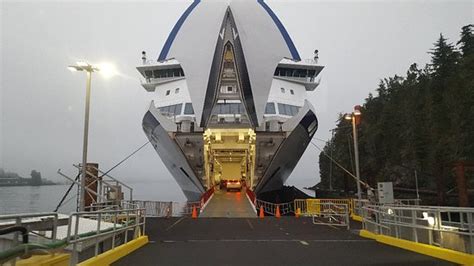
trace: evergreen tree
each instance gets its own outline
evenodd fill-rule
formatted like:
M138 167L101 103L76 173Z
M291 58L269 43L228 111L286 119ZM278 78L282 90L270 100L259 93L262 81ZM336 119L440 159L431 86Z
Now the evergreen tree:
M379 181L393 181L396 188L414 188L414 170L418 171L419 188L438 191L438 204L446 204L446 192L455 187L454 178L452 171L452 163L461 160L474 160L474 87L474 45L473 24L462 27L460 39L457 43L460 51L441 34L430 51L432 58L430 64L421 70L416 64L412 64L407 71L406 77L395 76L381 80L376 90L377 95L370 94L363 105L361 122L358 127L361 177L362 181L366 181L374 188ZM329 154L346 168L352 171L351 128L347 121L340 119L333 137L324 149ZM334 188L355 191L355 182L336 166L332 168L332 183ZM329 161L325 156L320 156L321 187L328 187Z
M470 24L463 27L462 26L461 36L460 40L457 43L459 46L464 56L472 55L474 52L474 36L473 32L474 24Z

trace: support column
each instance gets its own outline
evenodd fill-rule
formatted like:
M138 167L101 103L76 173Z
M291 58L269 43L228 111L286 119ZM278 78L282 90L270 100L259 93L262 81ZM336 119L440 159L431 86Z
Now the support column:
M87 175L85 181L85 187L97 193L98 191L98 164L96 163L87 163L86 165L87 171ZM92 193L85 189L83 189L84 206L84 210L89 211L87 210L91 210L90 207L92 204L98 201L98 197Z

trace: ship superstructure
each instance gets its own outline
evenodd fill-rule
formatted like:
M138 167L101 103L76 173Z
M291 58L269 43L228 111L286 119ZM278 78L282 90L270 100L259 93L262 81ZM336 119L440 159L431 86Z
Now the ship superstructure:
M143 119L144 131L164 163L182 189L189 201L198 200L203 193L224 179L244 179L248 187L258 194L281 188L301 157L317 128L317 120L314 108L307 99L307 93L315 90L319 83L317 77L323 68L315 59L302 60L286 30L268 5L264 1L195 2L188 7L172 30L157 60L149 61L143 53L143 65L136 67L143 77L142 86L153 95L154 99Z

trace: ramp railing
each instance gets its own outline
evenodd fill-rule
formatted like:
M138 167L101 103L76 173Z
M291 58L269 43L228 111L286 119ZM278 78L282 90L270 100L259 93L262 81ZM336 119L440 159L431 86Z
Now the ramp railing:
M201 207L201 201L191 202L183 202L161 201L151 201L137 200L133 200L132 203L137 205L140 208L144 209L146 217L178 217L191 215L194 207L196 207L197 211L200 211Z
M267 202L262 200L256 199L256 203L255 207L259 210L261 206L266 214L275 215L277 207L278 207L281 215L286 215L286 214L294 212L294 206L293 202L281 203L275 203Z
M439 247L470 254L474 254L474 208L439 207L429 206L404 206L368 205L363 208L363 229L375 234L388 236L396 238Z

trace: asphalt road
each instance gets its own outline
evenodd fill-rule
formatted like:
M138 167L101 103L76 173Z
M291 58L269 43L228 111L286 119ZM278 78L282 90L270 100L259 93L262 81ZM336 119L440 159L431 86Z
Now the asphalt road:
M453 265L449 263L412 252L378 243L358 236L356 230L348 231L342 228L335 228L323 225L313 225L310 219L305 218L283 217L279 219L272 217L265 217L264 219L244 218L200 218L196 219L186 218L148 218L146 232L150 239L150 243L112 265Z

